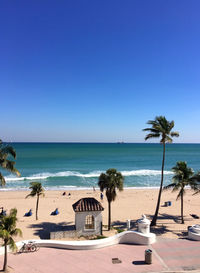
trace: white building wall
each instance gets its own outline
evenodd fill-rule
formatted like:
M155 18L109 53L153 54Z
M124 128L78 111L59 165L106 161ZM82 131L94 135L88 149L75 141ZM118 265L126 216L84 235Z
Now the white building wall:
M91 211L87 212L76 212L75 215L75 221L76 231L80 232L84 235L100 234L101 232L101 226L102 218L101 211ZM93 215L94 217L94 229L85 229L85 220L87 215Z

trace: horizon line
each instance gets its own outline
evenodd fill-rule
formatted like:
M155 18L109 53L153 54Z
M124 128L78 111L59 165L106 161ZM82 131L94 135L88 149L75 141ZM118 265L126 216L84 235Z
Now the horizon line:
M64 143L69 144L121 144L119 145L126 144L163 144L159 142L123 142L119 141L113 142L102 142L96 141L98 142L93 142L71 141L3 141L3 143L41 143L46 144L44 143L55 144L66 144ZM200 142L174 142L172 143L165 143L168 144L200 144Z

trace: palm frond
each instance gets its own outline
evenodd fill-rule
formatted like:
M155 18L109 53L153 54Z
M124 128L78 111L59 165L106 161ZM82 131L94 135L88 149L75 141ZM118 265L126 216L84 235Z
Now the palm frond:
M198 172L192 176L191 180L197 182L195 183L200 185L200 172Z
M36 193L32 192L25 197L25 198L32 197L36 196Z
M3 144L3 143L0 139L0 166L4 169L8 170L8 171L13 173L17 175L18 176L20 176L20 172L14 167L15 163L15 162L8 159L10 155L11 156L15 159L16 157L16 152L14 148L12 146ZM0 174L0 185L3 186L6 184L5 178L4 178L2 174Z
M151 134L151 133L147 135L146 134L145 140L147 140L151 138L159 138L160 137L160 133L154 134L156 133L152 134L154 133Z
M169 130L172 131L170 130L174 127L174 123L173 119L170 123L169 121Z
M170 143L174 142L173 141L171 137L167 136L166 135L165 142Z
M22 237L22 233L21 229L17 228L11 232L11 235L18 236Z
M178 191L182 186L180 183L179 183L175 184L175 185L172 190L172 192Z
M17 209L16 208L12 208L10 211L10 216L12 216L16 218L17 214Z
M1 163L1 167L11 172L16 174L16 175L20 176L20 174L18 170L14 167L15 163L14 161L6 160L5 160Z
M0 152L1 154L6 156L7 157L9 155L13 156L13 158L16 158L16 151L15 150L12 146L6 145L0 149Z
M145 131L149 131L149 132L158 134L159 133L160 135L160 131L158 129L152 128L146 128L142 130Z
M163 187L163 190L167 190L174 187L176 184L174 183L172 183L168 185Z
M16 246L15 242L12 237L10 237L8 243L9 246L12 251L16 251L17 250L17 246Z
M199 194L200 193L200 189L196 189L195 193L192 194L194 195Z
M3 227L0 227L0 238L4 239L3 240L8 238L9 236L9 234L7 230L3 229Z
M98 186L100 187L100 191L103 192L104 190L105 189L106 189L108 185L107 176L105 173L101 173L99 177Z
M177 132L171 132L170 136L171 135L173 137L179 137L179 133Z

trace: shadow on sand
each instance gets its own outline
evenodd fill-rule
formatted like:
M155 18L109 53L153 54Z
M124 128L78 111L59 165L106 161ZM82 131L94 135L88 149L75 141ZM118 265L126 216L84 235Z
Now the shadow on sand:
M162 220L162 224L166 224L170 223L166 221L165 223L163 220L171 220L175 222L176 223L180 223L181 221L181 217L177 215L172 215L165 213L159 213L158 218L157 217L158 221L161 220ZM146 215L148 219L152 219L154 217L151 215Z
M180 216L173 216L169 214L163 213L165 214L159 214L158 218L158 222L157 226L153 227L151 227L151 232L157 234L155 235L160 236L166 233L171 232L173 232L166 226L170 223L166 220L172 220L176 223L181 223L181 219ZM122 221L118 220L112 223L112 227L114 228L121 229L126 229L127 225L126 221ZM131 220L131 229L137 231L138 226L137 221L138 219L134 220ZM180 232L179 230L175 231L174 229L173 233L177 235L177 236L181 238L187 235L187 232ZM152 219L152 215L150 215L146 214L147 218L151 220ZM159 223L159 220L161 220L161 223ZM186 219L185 219L186 221L188 220Z
M163 214L159 214L158 219L158 223L156 227L151 227L151 232L154 233L159 236L160 235L162 235L168 232L170 232L178 236L180 240L186 237L188 233L186 230L173 230L173 231L167 228L167 225L171 224L166 220L171 220L175 223L180 225L181 228L181 216L177 215L172 215L165 213L161 213ZM184 220L185 222L190 220L190 218L184 217ZM152 215L146 215L150 220L152 217ZM159 220L161 221L159 224Z
M34 233L34 235L36 235L40 237L40 239L50 239L50 232L63 231L71 231L75 229L75 226L71 224L73 222L63 222L57 223L47 222L43 222L41 223L29 225L29 229L30 228L36 229Z

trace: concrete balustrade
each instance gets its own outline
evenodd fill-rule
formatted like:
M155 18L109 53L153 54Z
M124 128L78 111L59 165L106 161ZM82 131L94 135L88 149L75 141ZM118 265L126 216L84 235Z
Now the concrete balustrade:
M134 231L125 231L108 238L94 240L76 241L69 241L47 240L26 240L18 242L16 244L19 250L23 245L23 243L27 243L31 241L37 244L41 247L59 248L61 249L82 250L87 250L101 248L114 245L117 244L130 244L147 245L152 244L156 242L156 235L152 233L146 234ZM4 248L2 246L0 249L0 254L1 256L4 252Z
M198 224L194 225L190 227L189 226L188 233L188 238L192 240L200 241L200 225L196 225Z

